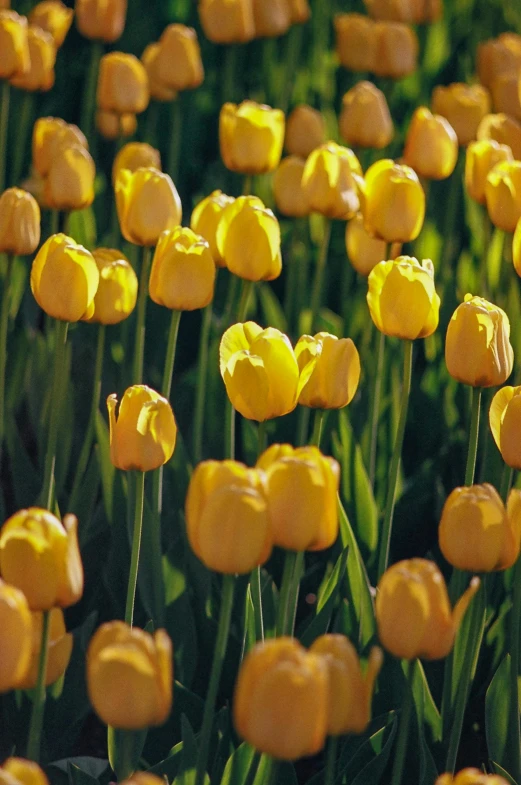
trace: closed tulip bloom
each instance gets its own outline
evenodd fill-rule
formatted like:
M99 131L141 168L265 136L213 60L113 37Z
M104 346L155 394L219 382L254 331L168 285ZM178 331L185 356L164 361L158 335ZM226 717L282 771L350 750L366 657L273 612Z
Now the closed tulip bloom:
M347 255L351 264L360 275L367 277L371 271L379 262L383 260L387 254L387 243L384 241L369 235L365 228L364 223L363 215L360 212L347 222L346 227L345 238Z
M28 91L48 91L53 87L55 78L54 69L56 57L56 46L51 35L37 26L29 26L27 36L30 58L29 68L25 73L14 76L10 81L14 87Z
M116 155L114 161L112 171L112 178L114 184L121 169L127 169L134 173L139 168L148 167L161 171L161 159L159 150L146 143L138 142L129 142L122 147Z
M94 312L88 321L104 324L117 324L127 318L132 312L136 304L138 289L138 279L128 260L119 250L107 248L97 248L92 253L99 271L99 284L94 300Z
M14 757L6 759L0 769L0 781L6 785L49 785L49 782L44 772L37 763L25 759Z
M221 156L225 165L229 170L247 174L257 174L273 171L279 164L283 147L285 123L284 114L281 109L276 109L247 100L238 105L231 103L226 103L222 106L219 119L219 139Z
M279 759L290 761L316 754L324 747L327 731L328 693L328 675L326 663L322 657L306 651L295 638L282 637L259 643L250 650L242 662L235 689L233 711L234 723L238 733L255 749Z
M466 294L463 303L457 307L448 325L445 347L445 356L447 368L451 376L463 383L479 387L497 386L504 383L512 372L514 356L510 340L510 324L507 314L497 306L480 297Z
M0 694L18 688L22 682L29 667L31 654L32 636L31 615L27 601L22 591L0 579Z
M419 47L418 38L412 27L398 22L375 22L376 52L374 64L372 70L377 76L395 79L401 79L416 71Z
M228 196L218 189L197 204L192 213L190 223L190 228L196 233L202 236L208 242L213 259L217 266L224 267L225 263L219 251L217 243L217 229L223 212L226 207L234 202L234 197Z
M145 49L141 57L142 62L148 75L150 96L154 100L162 102L169 102L174 100L178 94L176 90L163 84L157 77L156 72L156 60L159 54L160 46L158 42L151 42Z
M508 232L514 232L521 215L521 161L506 160L497 164L492 168L487 176L485 184L485 198L488 215L493 224L498 228Z
M335 459L324 456L315 446L294 448L289 445L272 445L258 459L257 466L266 472L266 492L271 519L274 544L289 550L300 551L316 551L328 548L336 541L338 533L337 495L339 487L340 467Z
M127 0L76 0L75 4L76 22L78 29L83 36L90 39L103 41L107 43L112 43L121 37L125 26L127 9Z
M31 25L35 25L50 33L54 41L56 48L60 48L62 45L72 22L74 11L66 6L59 0L40 0L30 12L28 16L28 20Z
M483 118L478 127L477 136L477 140L494 140L501 144L506 145L511 149L514 159L517 160L521 159L521 123L514 118L506 114L501 113L497 114L488 114Z
M324 118L321 112L305 104L300 104L292 110L287 119L286 124L284 145L289 154L305 159L315 149L326 142L326 127Z
M387 146L394 136L394 128L385 95L372 83L368 81L361 81L344 94L342 101L342 108L339 120L340 135L350 145L377 149L381 149Z
M377 47L377 41L375 25L374 21L362 14L356 13L345 13L334 16L334 24L336 35L336 51L341 65L346 69L357 72L373 71L375 66Z
M288 29L292 21L290 3L288 0L252 0L255 31L255 37L275 37L283 35Z
M498 113L504 112L521 121L521 99L519 91L519 76L521 72L521 68L516 72L497 77L493 82L490 89L494 111Z
M317 637L308 651L324 658L328 669L329 685L328 735L336 736L351 733L359 734L365 731L371 718L371 703L374 686L383 661L383 653L379 647L373 647L369 654L367 672L363 674L358 656L354 647L345 635L338 634L327 634Z
M269 559L272 548L271 525L264 487L263 472L248 468L242 464L232 460L218 461L210 460L198 464L192 475L188 489L185 509L188 540L193 551L208 569L227 574L246 574Z
M435 113L445 116L456 133L460 145L465 146L470 142L476 139L478 127L482 119L490 110L490 96L486 88L479 84L469 85L462 83L454 83L447 86L436 86L432 94L432 108Z
M31 194L19 188L9 188L0 195L0 252L15 255L25 255L32 254L38 246L40 241L40 209L37 202Z
M95 164L90 154L84 147L73 145L62 149L55 157L44 183L44 190L43 194L45 205L51 209L64 210L79 210L91 205L94 199Z
M114 140L121 138L125 138L133 135L137 128L137 119L135 114L124 114L120 115L114 112L102 111L96 112L96 127L99 132L105 139Z
M88 144L85 136L76 125L68 124L63 119L52 117L43 117L36 120L33 130L32 145L32 154L34 167L40 176L46 177L55 158L60 154L63 149L74 146L80 146L88 151Z
M457 569L475 572L488 572L507 569L515 563L519 555L521 535L521 490L512 490L509 495L506 507L493 485L487 484L455 488L448 497L443 507L439 530L439 546L446 560Z
M73 645L73 637L71 633L67 633L66 630L63 612L60 608L53 608L50 612L50 625L46 672L44 682L46 686L52 684L65 673L71 657ZM30 663L28 671L20 686L23 689L34 689L37 683L39 660L41 648L42 636L43 614L41 610L32 612L32 647Z
M350 338L339 338L326 332L322 332L313 336L305 335L300 338L295 347L295 354L301 371L311 360L315 360L313 370L299 397L299 404L313 408L332 409L342 408L350 403L356 393L360 377L360 359L358 351Z
M358 160L352 151L333 142L329 142L312 151L306 162L302 178L302 189L310 211L319 213L329 218L346 220L353 216L358 210L360 205L357 187L353 174L361 175L361 169Z
M365 0L365 4L369 14L374 18L380 20L420 24L431 23L438 20L441 16L442 12L442 7L441 0Z
M187 228L179 227L163 233L160 237L155 251L150 275L149 292L151 299L158 304L171 309L189 311L206 307L213 300L216 270L209 245L204 238Z
M384 648L395 657L410 660L417 658L432 660L445 658L452 649L458 628L472 598L479 588L479 578L474 577L452 612L444 578L435 563L424 559L416 558L394 563L383 575L377 587L376 602L376 617L379 638Z
M429 336L437 329L439 318L440 299L435 290L433 265L431 260L423 260L421 264L413 257L401 256L396 259L378 263L369 274L367 300L371 317L377 328L386 335L412 340Z
M480 42L477 47L476 58L477 69L479 80L484 86L490 89L497 78L516 72L521 66L521 48L520 44L512 46L513 39L504 37L500 35L498 38Z
M311 11L308 0L288 0L290 9L291 24L302 24L308 21L311 16Z
M145 68L139 59L133 55L120 52L110 52L102 57L100 61L97 89L97 106L103 111L108 111L123 114L131 113L136 114L143 112L147 108L149 101L148 77Z
M30 58L27 31L28 27L26 17L22 16L11 10L0 10L0 79L10 79L22 75L28 71L30 66Z
M275 279L280 275L282 266L280 229L278 221L271 210L267 209L259 198L252 196L241 196L225 207L217 228L216 239L219 253L229 271L244 279L254 281Z
M220 44L243 43L252 39L255 34L252 0L200 0L198 8L200 21L205 35L211 42Z
M111 460L116 468L123 470L151 471L168 462L173 454L176 442L177 428L171 406L167 399L145 385L135 385L128 388L124 394L117 417L116 412L118 401L116 394L108 395L107 406L109 414L110 436L110 450Z
M302 187L302 177L305 166L305 160L296 156L288 156L282 160L273 178L273 192L277 210L283 215L289 217L304 217L310 214L307 200L304 195Z
M138 628L129 626L121 621L111 621L100 626L90 641L87 653L87 683L89 698L96 713L104 723L115 728L134 730L163 724L170 714L172 699L173 665L171 640L164 629L157 629L153 636Z
M498 775L490 774L486 774L482 771L475 768L466 768L454 774L446 773L439 776L434 785L508 785L508 781L504 778Z
M176 91L196 88L202 84L204 77L204 73L197 36L194 29L180 24L170 24L163 32L159 40L159 49L153 65L153 71L157 80L164 86Z
M151 246L156 244L162 232L179 226L182 218L182 208L179 195L170 176L152 167L141 167L132 172L128 169L122 169L118 172L115 183L116 206L122 235L127 241L144 246Z
M419 107L414 113L407 134L403 155L404 163L414 169L418 175L427 179L441 180L450 176L455 168L458 156L458 140L454 130L448 121L440 115L434 115L425 107Z
M489 424L496 445L505 463L512 468L517 470L521 469L521 387L504 386L493 397L489 412Z
M67 607L76 603L83 595L83 568L79 551L77 535L77 518L73 515L66 515L62 524L56 517L46 510L34 507L17 512L6 521L0 531L0 572L5 580L23 591L32 610L49 610L55 606Z
M48 315L63 321L76 322L84 317L90 318L94 311L94 298L99 284L99 272L92 254L68 236L60 233L52 236L41 246L32 264L30 280L31 290L38 304Z
M415 171L406 165L400 165L389 159L383 159L370 166L365 175L361 204L366 230L371 234L390 243L395 242L404 243L416 239L422 229L425 213L425 194Z
M492 168L498 163L513 160L511 149L507 145L501 144L493 140L482 140L469 143L466 151L465 170L465 185L468 195L479 204L485 204L485 190L487 177Z

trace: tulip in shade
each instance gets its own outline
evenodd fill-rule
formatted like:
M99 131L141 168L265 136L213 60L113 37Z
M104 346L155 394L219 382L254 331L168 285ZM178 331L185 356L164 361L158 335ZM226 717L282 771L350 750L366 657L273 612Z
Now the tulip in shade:
M356 182L353 175L361 176L362 171L358 160L352 151L333 142L328 142L313 151L307 159L302 177L302 190L310 211L320 213L328 218L346 220L352 217L358 210L360 205Z
M487 774L482 771L475 768L465 768L455 774L445 773L439 776L434 785L508 785L508 781L504 778L498 775L492 774Z
M159 150L146 143L136 142L129 142L123 146L115 156L112 171L112 180L114 184L117 180L118 174L122 169L127 169L131 172L135 172L138 168L152 168L161 171L161 160Z
M179 195L170 176L150 167L142 167L133 172L128 169L121 169L117 175L115 185L116 205L121 231L125 239L138 245L151 246L156 244L162 232L180 226L182 215L182 209Z
M149 292L151 299L158 304L174 310L193 310L203 308L213 300L215 277L215 264L208 244L204 238L194 233L191 229L179 227L170 231L165 232L160 236L154 255L150 277Z
M281 240L279 223L272 211L266 208L261 200L254 196L241 196L224 207L216 232L216 240L218 251L228 269L233 273L246 280L254 281L275 279L280 275L282 266L281 253Z
M47 666L44 681L45 686L52 684L65 673L71 657L73 645L73 637L71 633L66 633L63 611L59 608L53 608L50 612L50 622ZM19 687L25 689L34 689L37 683L39 660L41 650L43 615L41 611L33 611L32 616L32 646L31 657L28 672Z
M292 20L291 15L291 3L286 0L252 0L253 8L255 32L255 37L276 37L284 34L290 26Z
M9 188L0 195L0 252L16 255L25 255L32 254L36 249L40 241L40 209L34 197L26 191L18 188Z
M476 56L479 81L486 87L490 89L497 78L507 74L516 72L521 66L521 50L519 46L519 42L513 46L514 40L508 34L504 34L495 39L489 39L478 44Z
M504 386L493 397L489 412L489 424L496 445L505 463L513 469L521 470L521 387Z
M6 692L19 687L24 679L30 664L32 637L31 613L25 596L22 591L0 579L0 693Z
M285 125L284 113L280 109L276 109L247 100L238 105L231 103L226 103L222 106L219 118L219 140L221 156L225 165L229 170L246 174L259 174L272 171L278 166L281 157L284 139Z
M336 51L341 64L344 68L358 72L373 71L376 60L377 44L375 24L373 20L362 14L356 13L336 14L334 21L336 36Z
M432 96L432 108L435 113L445 116L456 133L460 145L465 146L477 137L478 126L483 118L490 110L490 96L486 88L479 84L469 85L462 83L454 83L447 86L435 86Z
M164 84L157 78L156 63L160 50L160 46L158 42L153 42L148 44L143 52L141 59L148 76L150 95L151 99L162 102L170 102L176 99L178 94L176 90Z
M35 25L41 28L45 31L51 34L56 48L60 48L63 43L72 22L74 11L66 6L59 0L42 0L33 7L28 16L28 20L31 25Z
M485 196L486 182L488 174L497 163L513 160L512 151L506 144L502 144L491 139L472 142L467 146L465 164L465 186L470 197L480 204L484 205L486 200Z
M100 61L97 90L97 104L100 110L122 114L130 113L135 114L143 112L147 108L149 101L148 77L145 68L139 59L133 55L120 52L110 52L102 57Z
M307 158L312 151L321 145L326 142L326 127L324 118L321 112L305 104L302 104L295 107L287 118L284 144L286 149L289 154L303 158Z
M518 72L513 72L496 78L491 86L491 92L494 111L498 113L504 112L521 121L521 100L519 92L519 76Z
M321 332L314 336L305 335L300 338L295 347L295 354L301 371L314 358L313 370L299 397L299 404L313 408L334 409L342 408L350 403L356 393L360 377L360 356L351 338L339 338L326 332Z
M99 248L93 251L93 256L100 274L99 285L94 300L94 312L88 321L104 324L116 324L127 318L132 312L136 304L138 289L138 282L137 277L127 258L117 249Z
M350 145L377 149L381 149L388 145L394 136L394 127L385 96L374 84L368 81L361 81L344 94L342 101L342 108L339 120L339 128L341 136Z
M487 176L485 186L485 195L487 210L491 221L498 228L507 232L514 232L521 215L521 161L506 160L497 164L492 168Z
M44 772L37 763L25 759L14 757L6 759L0 769L0 781L6 785L49 785L49 782Z
M241 43L251 40L255 33L252 0L200 0L198 9L201 25L207 38L214 43L222 44Z
M44 181L43 196L46 208L59 210L79 210L91 205L94 200L95 165L90 153L82 146L77 144L63 147L53 159L48 173Z
M27 72L30 67L30 59L27 29L27 18L10 10L0 10L0 79L11 79Z
M380 77L395 79L403 78L416 71L419 47L418 39L413 28L403 23L382 21L374 23L374 33L376 41L376 50L374 62L372 69L373 73Z
M309 215L309 207L302 188L302 177L305 166L305 162L302 158L292 155L283 159L280 164L274 175L273 182L273 191L277 210L283 215L289 217L304 217Z
M226 195L221 190L216 190L197 204L192 213L190 221L190 228L197 234L201 235L208 242L214 261L218 267L226 266L219 251L217 243L217 229L222 215L225 208L234 202L234 198Z
M203 82L204 73L197 36L194 29L181 24L170 24L163 32L159 40L157 54L152 63L152 79L164 87L174 91L179 91L196 88Z
M105 139L114 140L121 138L125 138L133 135L137 128L137 119L135 114L129 113L120 115L114 112L102 111L96 111L96 127L99 132Z
M127 0L76 0L75 7L77 26L82 35L89 39L100 40L109 43L116 41L122 34L125 26L127 7Z
M373 268L381 261L383 261L387 253L387 243L383 240L374 237L368 234L365 228L364 223L363 215L359 213L346 223L345 239L347 255L350 263L360 275L367 277Z
M403 157L405 163L416 171L418 175L427 179L441 180L450 176L455 168L458 156L458 140L454 130L448 121L440 115L434 115L425 107L419 107L414 113L407 134Z

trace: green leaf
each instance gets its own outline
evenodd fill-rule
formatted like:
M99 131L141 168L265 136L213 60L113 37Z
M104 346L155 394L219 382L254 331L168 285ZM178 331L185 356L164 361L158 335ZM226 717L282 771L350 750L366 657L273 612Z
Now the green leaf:
M508 653L497 669L486 693L485 704L485 725L487 745L490 758L507 766L510 707L510 675L511 659Z
M67 764L67 770L69 785L98 785L98 779L92 776L74 764L69 760Z
M89 249L93 249L96 244L96 235L97 237L96 223L93 209L89 206L81 210L72 211L69 215L68 224L68 234L76 239L75 241Z
M519 785L516 781L505 769L495 762L496 761L490 760L490 766L493 772L494 773L503 777L512 785Z
M250 585L248 585L245 598L244 624L243 645L243 656L255 645L256 641L255 614Z
M26 505L28 500L35 500L41 488L41 479L26 450L24 442L19 431L14 417L7 417L6 422L6 436L7 450L9 457L16 507L20 509Z
M96 435L99 448L99 454L101 469L102 495L106 513L108 520L112 523L113 517L113 492L115 469L110 457L110 443L108 426L99 409L96 413L95 425Z
M334 608L346 573L349 547L345 547L338 559L334 568L325 584L319 591L317 606L316 615L300 637L302 644L307 647L319 636L326 633L329 627Z
M390 756L398 726L397 718L394 716L390 728L385 728L379 731L370 738L367 743L372 749L377 749L381 745L381 751L373 757L373 758L352 780L348 775L348 781L353 785L377 785L389 761Z
M258 758L258 754L248 743L242 743L235 751L227 761L221 781L220 785L242 785L246 781L246 777L250 769L254 763L254 759Z
M108 726L108 754L111 767L119 780L126 779L138 768L148 732L148 728L140 730L125 730Z
M174 781L180 767L183 749L183 742L180 742L173 747L169 756L147 770L150 773L165 779L170 783Z
M138 583L139 595L147 614L161 626L164 624L165 608L162 562L161 554L160 529L158 536L160 542L156 543L154 534L155 514L145 494L143 509L143 521L140 562L138 574Z
M181 719L183 746L179 771L174 781L174 785L195 785L196 770L198 759L198 747L194 732L187 718L184 714ZM208 776L205 774L205 783L210 782Z
M262 311L266 324L279 330L284 333L287 331L287 324L286 317L280 303L272 289L266 282L259 282L256 286L256 291L259 297Z
M413 677L412 688L415 705L421 723L426 722L430 729L433 741L441 741L442 733L442 725L441 716L435 703L430 690L422 664L420 660L416 660Z

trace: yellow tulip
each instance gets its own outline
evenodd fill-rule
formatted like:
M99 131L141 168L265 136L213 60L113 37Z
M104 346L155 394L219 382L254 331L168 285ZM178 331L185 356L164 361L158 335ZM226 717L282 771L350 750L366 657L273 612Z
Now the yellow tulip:
M61 47L72 23L74 11L66 6L59 0L42 0L33 7L28 16L28 20L31 25L35 25L50 33L54 41L56 49Z
M376 40L376 49L374 63L372 69L373 73L380 77L395 79L401 79L413 73L417 67L419 44L417 36L412 27L403 23L382 21L374 23L374 33Z
M288 0L290 10L291 24L302 24L308 21L311 16L311 10L309 6L308 0Z
M230 271L241 278L252 281L273 280L279 276L282 268L280 227L278 221L271 210L267 209L259 198L252 196L241 196L224 207L216 232L216 241L219 254Z
M149 103L149 91L147 74L144 66L138 58L133 55L120 52L110 52L102 57L100 61L97 88L97 105L102 111L113 112L119 114L138 114L144 111Z
M367 277L371 271L379 262L384 260L387 253L387 243L383 240L371 236L365 229L363 215L360 212L347 222L346 227L345 238L347 255L351 264L360 275Z
M498 113L504 112L521 121L521 98L519 90L519 74L517 71L512 73L503 75L496 78L493 82L490 88L494 111Z
M59 118L49 117L37 118L34 127L32 141L32 154L34 166L39 175L46 178L54 160L63 150L73 146L80 146L88 151L88 144L84 135L78 127L67 123Z
M27 28L27 18L9 10L0 10L0 79L10 79L22 75L28 71L30 66L30 59Z
M313 408L332 409L342 408L350 403L356 393L360 377L360 356L351 338L339 338L326 332L321 332L314 336L305 335L300 338L295 347L295 354L301 371L310 361L314 360L313 370L299 397L299 404Z
M146 143L136 142L129 142L123 146L115 156L112 171L112 179L115 184L118 175L121 170L127 169L134 173L138 168L152 168L161 171L161 159L159 150Z
M226 266L219 251L217 243L217 228L224 210L228 205L234 203L234 198L222 193L220 190L216 190L197 204L192 213L190 221L190 228L197 234L201 235L208 243L215 263L220 267Z
M477 138L478 127L482 119L490 110L490 97L486 88L479 84L469 85L462 83L454 83L447 86L435 86L432 96L432 108L435 113L445 116L456 133L460 145L464 146Z
M404 243L416 239L422 229L425 213L425 194L416 173L408 166L396 164L392 159L382 159L373 164L366 172L361 200L361 206L366 229L369 233L389 243L395 242Z
M495 226L507 232L514 232L521 215L521 161L505 160L495 165L488 173L485 184L485 197L488 215Z
M315 149L307 159L302 177L302 190L310 211L319 213L329 218L346 220L353 216L358 210L360 205L357 187L353 174L361 176L361 169L358 160L352 151L333 142L329 142Z
M204 73L197 36L194 29L181 24L169 24L163 32L158 43L158 51L152 65L152 72L155 79L161 85L171 90L178 91L197 88L203 81Z
M13 76L10 81L13 86L19 89L27 91L48 91L53 87L55 79L54 69L56 58L56 46L51 35L39 27L30 25L27 32L27 38L30 59L29 68L23 73Z
M449 177L455 168L458 156L458 140L454 130L448 121L440 115L434 115L425 107L419 107L414 113L407 134L403 155L404 163L414 169L418 175L426 179L440 180Z
M49 785L49 782L44 772L37 763L25 759L14 757L6 759L0 769L0 782L4 785Z
M144 246L151 246L156 244L162 232L179 226L182 218L182 208L178 192L170 176L150 167L141 167L132 172L128 169L120 169L116 176L115 189L117 211L122 235L127 241Z
M114 112L102 111L96 111L96 127L99 132L105 139L114 140L131 136L136 132L137 126L137 119L135 114L130 113L121 115Z
M141 59L147 73L149 82L150 97L156 101L167 102L171 102L176 98L178 94L176 90L160 82L156 74L156 61L160 50L160 46L158 42L153 42L148 44L142 54Z
M371 82L367 81L360 81L342 97L342 108L339 120L339 129L341 137L350 145L378 149L386 147L391 141L394 135L394 128L388 105L384 93Z
M253 8L255 32L255 37L275 37L283 35L288 29L291 23L292 19L290 4L287 0L252 0Z
M279 164L283 146L285 126L284 114L281 110L247 100L238 105L226 102L222 107L219 118L219 139L221 156L225 165L229 170L246 174L258 174L274 170Z
M485 204L485 196L486 180L489 173L496 164L505 161L512 161L513 157L510 147L492 140L473 141L467 146L465 165L465 185L468 195L480 204Z
M198 9L201 25L207 38L214 43L222 44L243 43L252 39L255 33L252 0L200 0Z
M334 22L336 37L336 51L341 64L345 68L357 72L373 71L375 66L377 46L376 30L374 21L365 15L357 13L344 13L335 15Z
M43 197L45 206L57 210L79 210L91 205L94 200L95 165L90 153L83 147L77 144L60 149L53 159L48 174L44 180Z
M127 0L76 0L75 4L76 20L77 26L81 34L87 38L95 40L101 40L107 43L112 43L122 36L126 20Z
M138 289L138 279L128 260L118 249L97 248L92 253L99 271L99 284L94 300L94 312L88 321L104 324L116 324L127 318L132 312L136 304Z
M284 144L287 151L290 155L297 156L305 159L315 149L326 142L326 126L324 118L321 112L305 104L300 104L294 108L287 118Z
M517 224L514 233L512 244L512 257L513 265L517 275L521 277L521 218ZM1 236L1 230L0 233Z
M32 639L31 635L32 627L30 610L25 596L22 591L0 579L0 694L19 687L27 672L30 662Z
M32 254L40 243L40 209L34 197L26 191L18 188L9 188L0 195L0 252L16 255L25 255Z
M213 300L216 270L209 245L204 238L187 228L178 227L160 235L153 259L149 284L149 293L152 301L171 309L189 311L205 307Z
M369 14L374 18L380 20L400 22L412 24L423 24L433 22L440 18L442 11L442 4L441 0L365 0L365 5Z
M506 33L495 39L489 39L478 44L476 55L478 77L481 84L490 89L497 78L510 73L515 73L521 66L521 47L518 41L514 44L513 34Z
M504 386L494 396L491 403L489 413L489 424L496 445L505 463L509 466L517 470L521 469L521 387Z
M494 140L501 144L506 145L511 149L514 160L521 160L521 123L514 118L502 113L497 114L489 114L485 115L478 126L477 135L477 140Z
M65 673L71 657L73 645L73 637L71 633L66 633L63 611L59 608L52 608L50 612L49 638L46 670L44 680L46 686L52 684ZM35 689L37 682L39 661L42 639L43 611L33 611L32 616L32 647L30 663L28 671L19 688L24 689Z
M482 771L475 768L465 768L454 774L446 773L439 776L434 785L508 785L508 781L504 778L498 775L490 774L486 774Z
M273 180L273 192L277 210L283 215L289 217L304 217L309 215L309 207L302 188L302 177L305 166L305 160L296 156L292 155L283 159L275 172Z

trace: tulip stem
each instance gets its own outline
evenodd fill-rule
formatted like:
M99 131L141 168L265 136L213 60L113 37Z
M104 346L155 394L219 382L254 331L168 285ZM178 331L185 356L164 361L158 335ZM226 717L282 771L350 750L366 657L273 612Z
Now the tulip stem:
M403 381L399 420L390 467L387 495L379 554L378 571L379 579L387 568L389 556L396 488L400 463L408 407L408 403L411 384L412 366L413 342L405 339L404 346L404 364Z
M228 398L225 404L225 458L232 460L235 460L235 438L236 412L230 400Z
M256 640L260 641L264 641L264 627L262 603L262 594L261 583L260 566L256 566L252 571L250 579L250 588L254 613L256 636Z
M242 323L246 319L250 297L253 287L253 282L245 279L242 282L241 293L237 313L237 323Z
M98 41L92 41L91 46L90 59L84 93L84 99L82 103L82 109L80 117L80 127L85 134L92 148L94 122L93 122L96 100L96 93L100 60L103 53L103 44ZM91 151L93 155L95 151Z
M310 408L305 406L301 406L300 409L298 423L297 434L297 438L296 442L297 446L303 446L307 444L308 440L309 428L310 412L311 412Z
M520 662L521 607L521 558L518 559L513 569L513 602L510 614L510 651L511 655L510 672L510 717L509 724L511 739L508 748L511 752L512 760L509 769L515 782L521 782L521 737L520 714L518 681Z
M328 253L331 233L332 222L330 218L325 218L324 221L323 235L316 266L312 288L310 309L311 313L309 324L311 334L313 334L317 327L316 322L320 306L323 284L324 275Z
M2 450L5 431L5 396L7 349L7 343L11 282L12 273L14 258L13 254L7 254L7 260L6 273L5 275L0 314L0 467L1 465Z
M6 183L7 140L10 96L10 85L8 80L4 79L1 83L0 94L0 194L4 191Z
M144 348L145 340L145 321L149 274L152 257L152 249L146 246L143 249L142 265L140 278L137 311L136 337L133 367L133 384L141 384L143 376Z
M310 444L315 446L320 449L320 445L322 436L323 426L325 418L325 413L324 409L318 408L315 410L313 432L311 439Z
M471 486L474 481L474 475L475 471L479 430L480 410L482 391L482 387L472 387L472 406L471 419L468 450L465 474L465 486Z
M215 706L223 664L227 646L233 603L235 580L234 575L223 575L222 596L216 643L204 711L196 773L195 785L203 785L204 781L209 751L210 739L213 721Z
M17 122L17 140L14 151L11 180L16 186L25 173L24 164L26 157L28 131L31 126L31 122L33 114L34 100L34 94L31 92L24 91L21 100L21 104Z
M233 102L235 97L235 76L238 46L229 43L224 50L224 72L222 84L222 103Z
M62 382L62 375L65 364L65 347L67 339L68 322L56 320L55 333L55 349L53 373L51 403L50 421L44 467L44 477L41 495L43 505L47 509L52 511L54 490L54 476L58 431L60 422L62 393L63 389Z
M299 555L298 551L286 550L283 572L279 594L278 610L277 614L276 631L276 636L291 634L292 630L290 629L293 616L291 607L291 597L297 559Z
M330 736L327 742L326 759L324 781L324 785L333 785L335 780L336 761L338 745L338 736Z
M39 655L37 681L34 693L32 710L29 731L26 757L31 761L39 762L40 756L40 745L46 694L45 687L45 678L47 670L50 628L50 609L43 612L41 640L41 645Z
M410 722L413 705L413 700L412 683L415 664L414 659L407 662L406 671L406 675L405 694L403 700L395 751L394 756L394 761L392 773L391 785L400 785L402 778L407 748Z
M175 357L177 342L179 327L182 311L173 309L172 314L167 346L161 392L164 397L168 400L170 399L171 387Z
M144 498L144 488L145 472L136 472L135 493L134 518L132 546L131 561L127 593L125 613L125 622L132 628L137 581L142 530Z
M514 470L506 464L504 464L502 473L500 489L500 495L503 501L506 503L510 490L512 483Z
M170 140L168 155L168 171L174 183L177 181L179 173L179 167L182 137L182 123L181 98L181 92L172 102L171 117Z
M266 448L267 434L267 420L259 422L257 432L258 447L257 450L257 458L264 452Z
M369 475L370 485L374 489L376 466L376 459L378 439L378 429L380 413L380 407L385 348L385 334L379 331L378 341L377 358L371 414L370 435Z
M208 366L209 344L209 338L212 319L212 303L203 310L203 313L199 344L196 397L194 423L193 452L195 465L202 460L202 447L203 437L204 415L206 392L206 383Z

